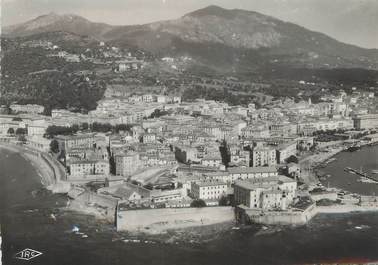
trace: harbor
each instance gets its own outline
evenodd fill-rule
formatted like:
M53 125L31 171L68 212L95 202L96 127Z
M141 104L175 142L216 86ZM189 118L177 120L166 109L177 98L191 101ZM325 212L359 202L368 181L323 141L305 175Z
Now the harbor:
M378 166L378 148L377 144L372 146L363 146L356 152L341 152L334 156L332 162L327 161L320 169L321 173L319 179L323 185L340 189L353 193L357 193L363 195L369 195L369 196L378 194L378 175L376 174Z
M369 183L373 183L378 184L378 177L374 177L370 175L366 172L363 171L361 167L359 170L353 168L347 167L343 170L347 172L356 174L360 176L361 177L361 181L364 182Z

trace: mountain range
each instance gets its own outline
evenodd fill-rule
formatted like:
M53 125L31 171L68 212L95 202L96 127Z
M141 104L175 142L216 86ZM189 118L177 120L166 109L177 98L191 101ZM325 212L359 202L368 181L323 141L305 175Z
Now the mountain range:
M3 35L10 38L19 37L41 36L41 34L55 32L70 33L92 38L99 41L104 41L122 47L133 47L147 51L160 56L188 56L203 65L210 68L225 71L249 71L259 69L269 69L273 67L312 68L362 68L374 70L378 69L378 49L366 49L340 42L322 33L311 31L295 24L282 21L256 12L237 9L226 9L216 6L208 6L208 7L189 13L177 19L157 22L142 25L116 26L100 23L95 23L76 15L60 15L52 13L38 17L28 22L3 28Z

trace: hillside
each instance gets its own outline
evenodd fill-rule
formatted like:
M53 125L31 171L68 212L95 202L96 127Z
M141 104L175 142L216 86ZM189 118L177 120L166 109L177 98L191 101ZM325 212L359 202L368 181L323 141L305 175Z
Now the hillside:
M49 14L25 23L5 28L2 38L2 85L0 89L0 105L14 102L25 103L37 103L45 106L47 114L53 108L62 108L83 112L95 109L98 100L102 98L108 85L114 84L125 89L130 85L130 80L146 86L163 85L170 91L182 95L184 99L193 99L199 97L224 101L233 104L246 104L250 102L263 102L255 96L260 93L275 97L289 96L295 98L300 94L315 98L319 96L318 92L325 88L332 90L342 88L348 92L354 86L367 90L378 85L378 51L373 49L365 49L339 42L323 34L255 12L240 10L227 10L215 6L211 6L185 15L178 19L134 26L112 26L100 23L94 23L75 15L65 15ZM119 74L112 71L114 62L130 54L146 62L143 70ZM57 55L61 51L82 58L77 62L69 62ZM297 86L302 79L315 85ZM161 57L174 57L173 63L166 63ZM238 80L234 85L224 81L231 77ZM260 92L258 87L265 87ZM118 50L120 54L113 55Z
M51 14L39 17L29 22L4 29L5 35L9 37L33 35L37 33L57 31L64 31L87 36L123 47L136 47L153 53L159 56L190 56L208 67L224 72L253 71L264 69L274 66L281 66L315 68L355 68L378 69L378 49L365 49L339 42L323 34L311 31L297 25L289 23L255 12L235 9L231 10L225 9L215 6L210 6L185 15L178 19L133 26L112 26L100 23L94 23L75 15L61 15Z
M88 20L82 17L75 15L71 14L59 15L55 13L48 13L50 14L43 15L25 23L23 23L2 28L2 34L7 37L17 37L28 36L41 33L50 32L57 32L55 31L68 32L73 33L78 35L89 36L95 38L101 39L103 34L109 30L113 28L113 27L103 23L95 23Z
M101 99L105 90L105 83L97 77L93 70L93 65L87 62L73 63L68 63L64 59L54 56L49 55L53 52L39 47L31 47L25 44L35 39L27 36L22 38L8 39L2 38L2 83L0 89L0 105L4 104L8 105L13 102L39 104L45 106L47 114L54 108L59 108L70 109L74 111L87 111L95 108L97 100ZM42 38L60 38L62 46L70 47L76 50L83 49L78 44L89 45L93 40L68 33L59 32L57 33L48 33L40 35L32 35L38 37L38 41ZM87 74L80 74L84 70Z

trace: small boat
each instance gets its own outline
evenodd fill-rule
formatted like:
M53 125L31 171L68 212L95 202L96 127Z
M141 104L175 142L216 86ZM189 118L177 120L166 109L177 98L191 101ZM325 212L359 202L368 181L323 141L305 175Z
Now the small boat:
M355 229L361 230L364 229L368 229L371 227L367 225L362 225L360 226L355 226Z
M239 230L241 228L239 227L232 227L232 230Z
M83 233L82 238L88 238L88 235L84 234Z
M37 212L40 210L36 209L29 209L31 210L27 210L23 211L26 213L30 213Z
M51 215L50 213L50 218L54 220L55 222L56 220L56 216L52 213Z
M326 180L326 176L322 175L324 176L320 176L319 179L321 181L325 181Z
M71 228L71 232L76 233L78 233L80 230L78 226L74 225L72 229Z

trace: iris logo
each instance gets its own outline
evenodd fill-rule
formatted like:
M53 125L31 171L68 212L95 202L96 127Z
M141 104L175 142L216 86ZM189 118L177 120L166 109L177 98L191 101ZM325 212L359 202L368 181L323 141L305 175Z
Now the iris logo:
M44 254L38 251L27 248L17 253L15 256L16 259L26 260L30 260Z

